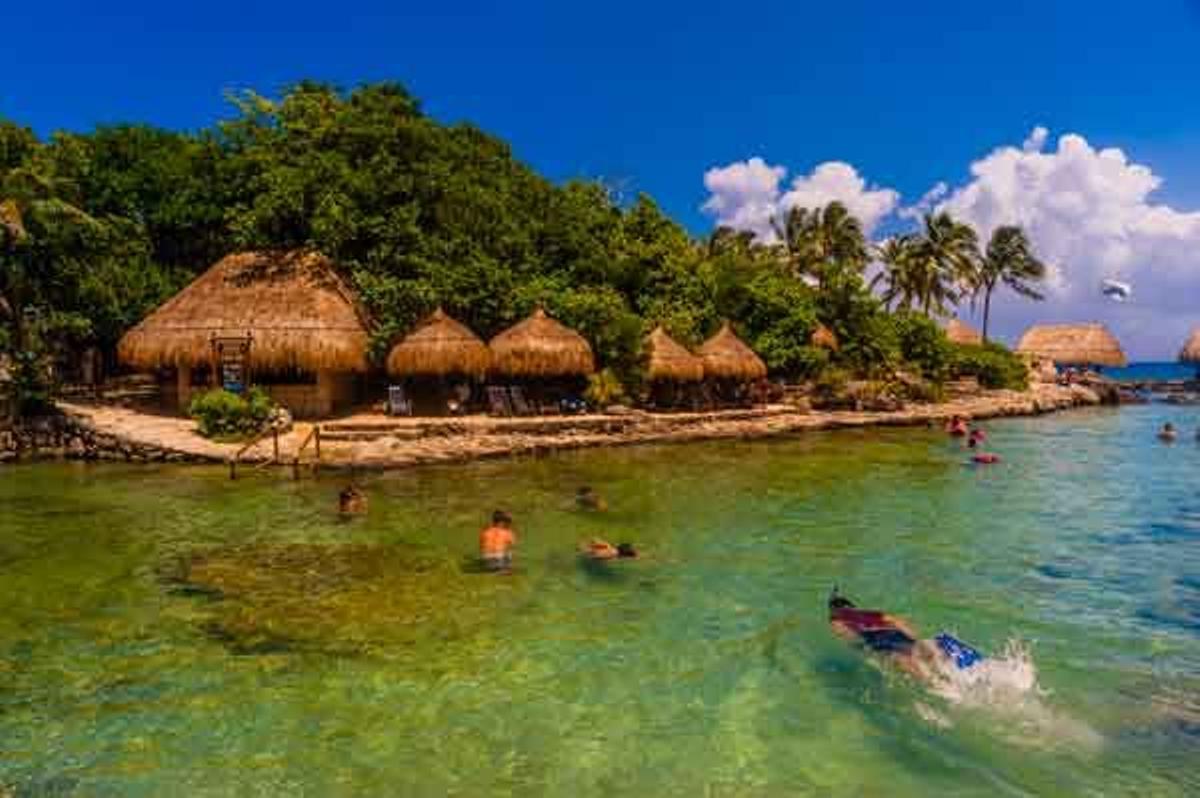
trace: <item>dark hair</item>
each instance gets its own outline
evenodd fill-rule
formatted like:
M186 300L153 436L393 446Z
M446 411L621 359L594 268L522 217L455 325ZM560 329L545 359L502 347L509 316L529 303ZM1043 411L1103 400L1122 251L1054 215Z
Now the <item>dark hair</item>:
M619 556L622 557L637 557L637 551L631 543L624 542L619 544L616 548Z
M584 485L586 486L580 486L577 491L577 494L582 496L583 495L592 494L593 490L590 486Z
M496 509L492 515L492 524L500 526L510 526L512 523L512 518L510 514L504 510Z
M840 595L838 587L835 585L828 600L828 608L831 610L843 608L852 608L856 606L848 599Z

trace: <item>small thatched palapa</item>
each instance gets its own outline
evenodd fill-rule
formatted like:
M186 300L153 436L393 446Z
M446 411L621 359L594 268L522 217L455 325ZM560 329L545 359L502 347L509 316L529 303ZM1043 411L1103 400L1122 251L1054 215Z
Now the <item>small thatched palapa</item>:
M1015 351L1028 353L1049 359L1060 365L1075 366L1093 365L1115 367L1123 367L1128 362L1118 341L1102 324L1094 323L1079 324L1049 324L1031 326L1021 337Z
M527 319L497 334L489 343L493 371L506 376L539 378L588 375L596 369L591 347L581 335L548 316L540 307Z
M459 375L481 378L487 371L491 361L491 353L486 344L468 328L438 309L392 349L387 360L387 371L394 376L442 376Z
M118 349L120 359L131 366L148 369L162 367L192 367L213 362L212 337L253 335L248 361L253 370L272 372L295 369L311 372L364 372L367 368L367 325L351 294L325 256L307 251L249 252L227 255L122 337Z
M1196 327L1192 332L1179 353L1179 360L1183 362L1200 364L1200 327Z
M703 379L705 371L703 361L694 355L672 338L660 325L653 330L646 340L646 353L647 357L646 378L650 381L696 382Z
M823 324L818 324L810 338L810 344L815 347L823 348L836 353L839 349L839 343L835 333Z
M701 346L698 353L704 364L706 377L718 379L732 379L748 381L764 378L767 374L766 364L734 333L727 321L717 333Z
M947 338L953 343L963 345L981 345L983 341L981 333L977 330L961 320L955 318L949 320L944 327Z

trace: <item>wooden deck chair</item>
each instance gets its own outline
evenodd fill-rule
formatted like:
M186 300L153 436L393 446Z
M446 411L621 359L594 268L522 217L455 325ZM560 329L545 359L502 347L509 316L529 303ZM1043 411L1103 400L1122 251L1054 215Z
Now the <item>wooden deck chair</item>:
M491 415L505 417L511 416L514 414L512 406L510 402L508 391L502 386L487 386L486 391L489 404L489 411Z
M527 416L537 414L535 410L526 398L523 389L519 386L509 386L509 393L512 407L516 415L521 416Z
M413 412L412 402L407 396L403 386L399 385L391 385L388 387L387 414L395 416L411 416Z

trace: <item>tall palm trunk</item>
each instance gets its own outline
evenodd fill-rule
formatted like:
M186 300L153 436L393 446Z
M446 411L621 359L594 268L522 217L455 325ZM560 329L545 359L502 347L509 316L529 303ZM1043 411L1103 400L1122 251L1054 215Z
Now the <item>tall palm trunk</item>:
M988 341L988 332L990 309L990 299L992 292L992 286L989 285L985 287L985 295L983 307L982 334L982 341L985 345Z

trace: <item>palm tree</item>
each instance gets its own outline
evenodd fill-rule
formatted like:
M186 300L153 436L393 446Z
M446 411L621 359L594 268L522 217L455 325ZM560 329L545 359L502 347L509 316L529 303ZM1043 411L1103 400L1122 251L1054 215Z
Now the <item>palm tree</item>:
M928 316L932 311L947 313L947 303L957 302L962 296L959 286L971 286L979 260L977 235L971 226L956 221L946 212L936 214L925 214L923 222L923 229L917 236L913 254L915 277L922 312Z
M821 208L811 209L792 206L782 221L772 217L771 224L784 250L784 259L792 275L798 278L811 277L820 285L828 280L836 271L846 269L860 274L869 261L869 250L861 223L841 202L834 201Z
M974 277L975 295L983 294L982 339L987 343L991 296L996 287L1002 283L1024 297L1040 302L1045 296L1030 283L1044 280L1046 273L1046 266L1033 255L1031 243L1022 228L1015 226L1001 226L991 234L984 257L980 260Z
M916 238L912 233L891 237L877 249L877 255L882 265L882 271L875 275L871 282L872 290L883 285L882 298L886 307L891 307L894 302L897 307L911 307L918 299L918 290L914 279L915 271L913 262Z

